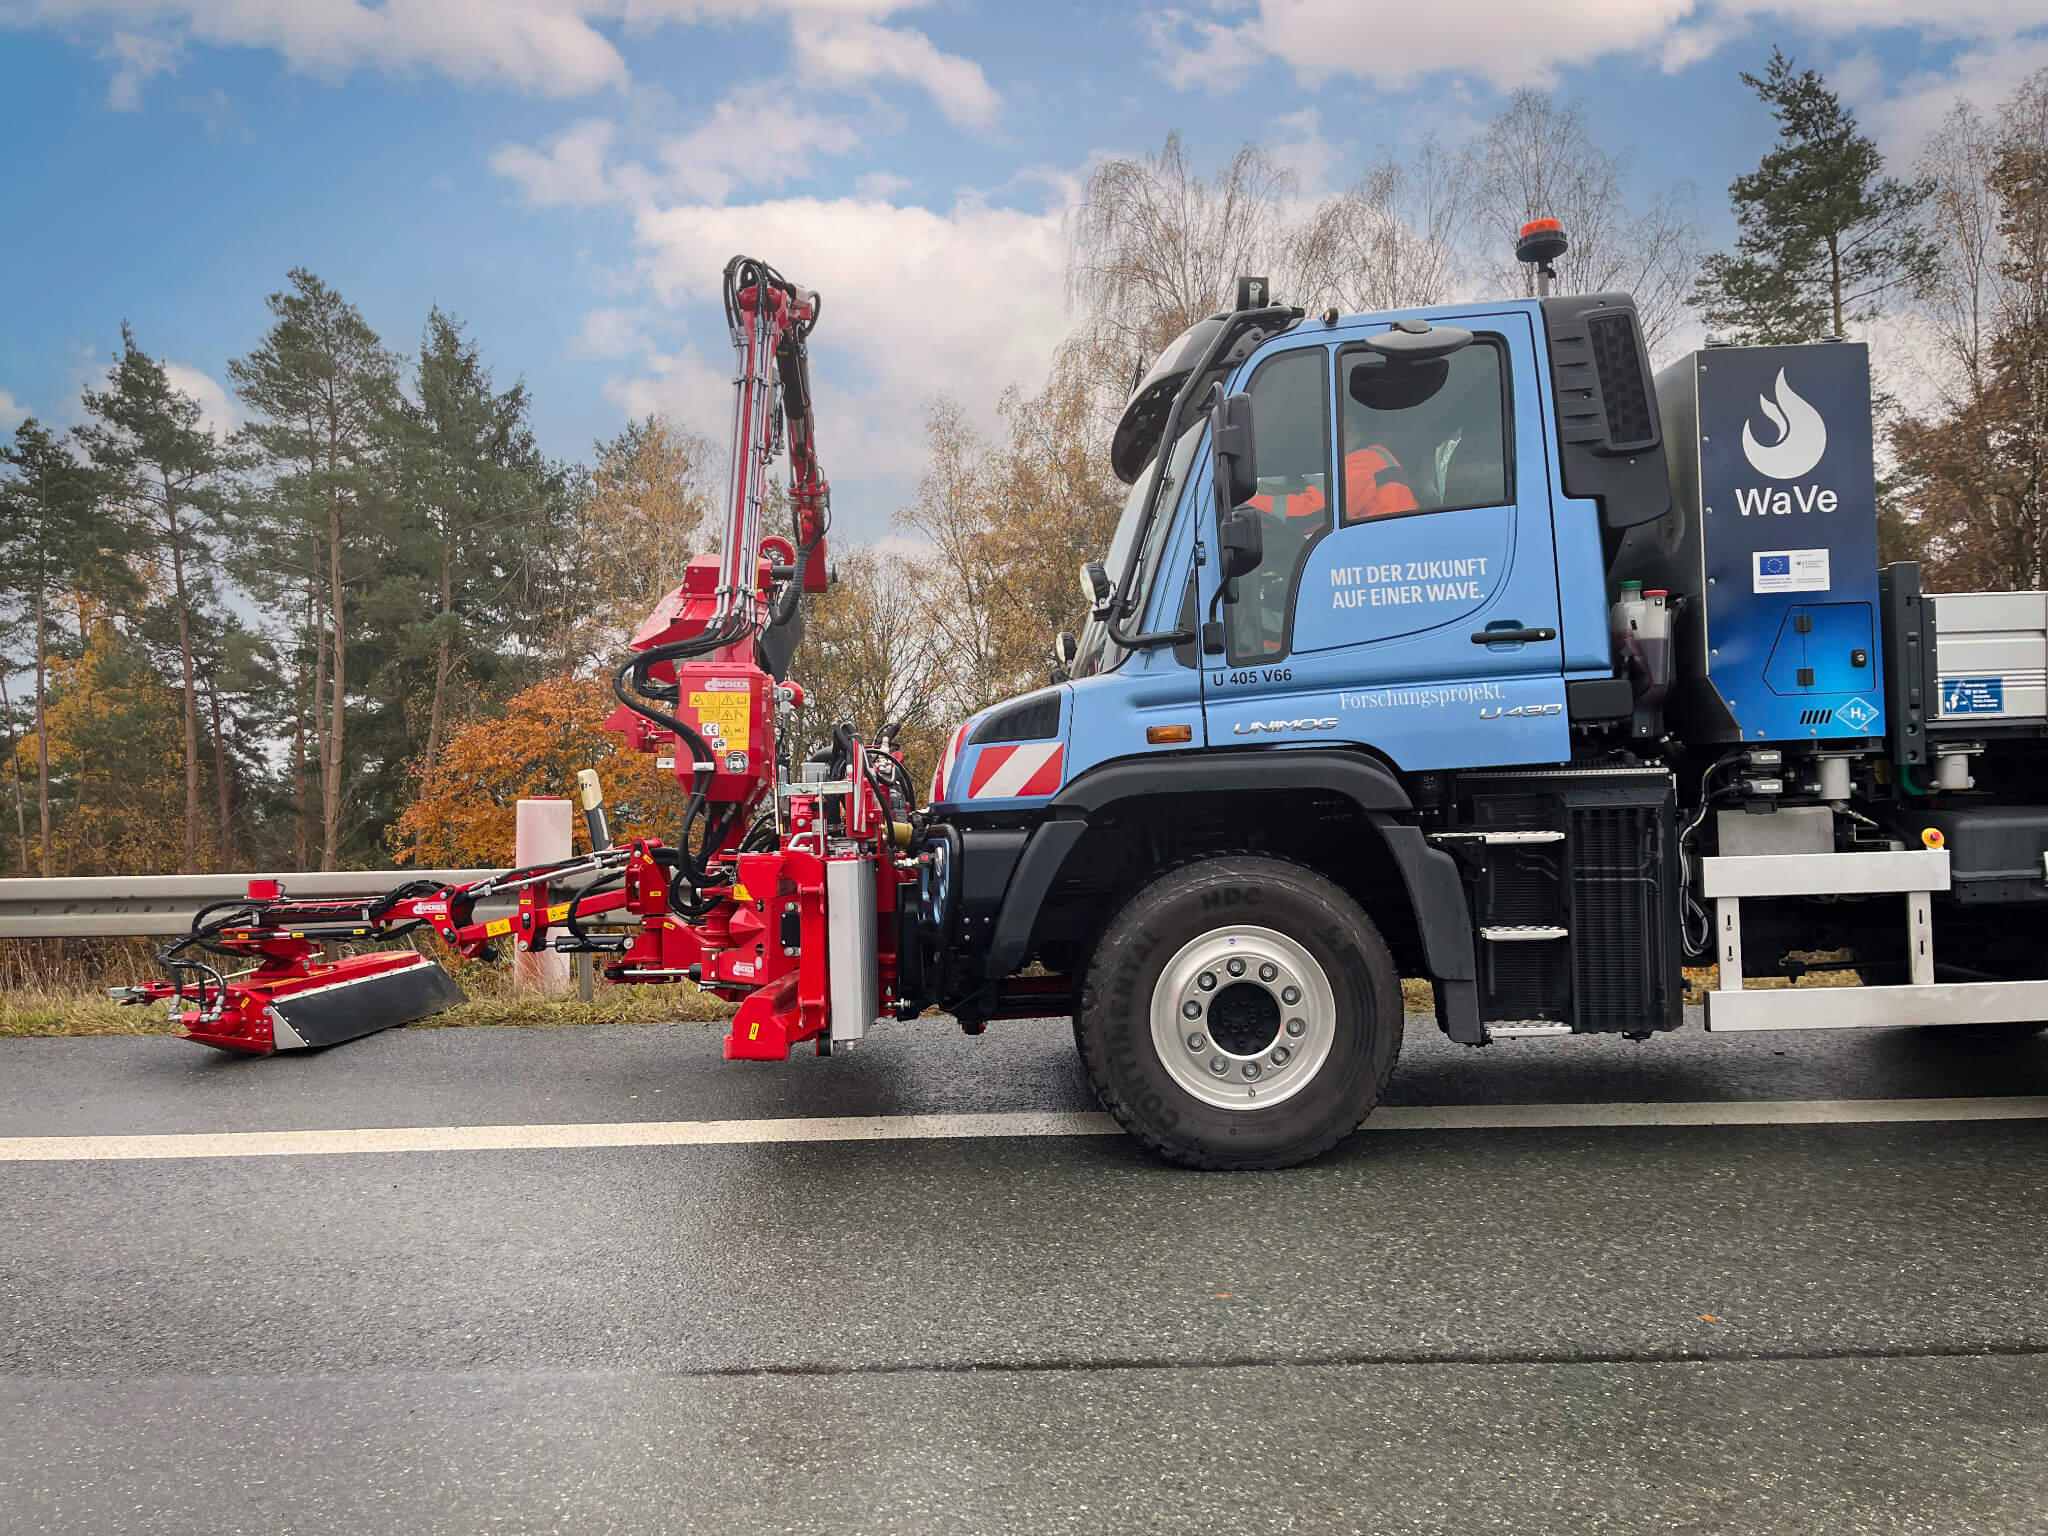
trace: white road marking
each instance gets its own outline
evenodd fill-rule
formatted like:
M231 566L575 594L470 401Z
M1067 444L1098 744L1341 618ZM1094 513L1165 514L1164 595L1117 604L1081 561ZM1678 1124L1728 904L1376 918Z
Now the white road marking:
M568 1124L501 1125L0 1138L0 1162L142 1160L816 1142L1111 1135L1121 1130L1110 1116L1101 1113L1003 1112L999 1113ZM2048 1119L2048 1096L1896 1099L1417 1106L1380 1108L1366 1123L1366 1131L1390 1131L1864 1124Z

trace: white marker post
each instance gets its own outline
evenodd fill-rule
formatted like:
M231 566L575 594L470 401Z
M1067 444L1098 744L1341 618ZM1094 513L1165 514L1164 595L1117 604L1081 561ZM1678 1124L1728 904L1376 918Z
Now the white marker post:
M519 869L566 859L573 854L571 800L550 798L546 799L521 799L517 802L514 863ZM516 991L534 991L548 996L567 993L571 984L570 957L550 950L531 954L515 949L513 960L513 980Z

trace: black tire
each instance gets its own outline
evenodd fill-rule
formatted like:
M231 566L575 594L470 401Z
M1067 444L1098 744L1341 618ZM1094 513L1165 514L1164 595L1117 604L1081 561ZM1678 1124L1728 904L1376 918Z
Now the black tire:
M1170 870L1134 896L1106 926L1089 965L1075 1027L1082 1059L1100 1101L1133 1136L1170 1161L1201 1169L1275 1169L1295 1165L1325 1152L1354 1131L1374 1107L1398 1059L1404 1017L1398 974L1383 939L1365 913L1337 886L1302 866L1271 857L1229 856L1198 860ZM1270 1105L1219 1107L1194 1095L1162 1059L1153 1024L1154 995L1178 960L1208 936L1239 932L1246 924L1281 935L1320 968L1332 1003L1325 1056L1289 1095ZM1242 1046L1253 1055L1228 1057L1234 1072L1267 1047ZM1215 994L1218 1021L1223 995Z

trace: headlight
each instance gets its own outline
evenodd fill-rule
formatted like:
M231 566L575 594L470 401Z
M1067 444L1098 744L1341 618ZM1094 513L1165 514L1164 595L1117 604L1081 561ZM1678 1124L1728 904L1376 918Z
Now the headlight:
M920 853L919 866L918 916L920 925L928 934L944 937L950 913L952 874L957 833L951 826L943 825L934 829Z

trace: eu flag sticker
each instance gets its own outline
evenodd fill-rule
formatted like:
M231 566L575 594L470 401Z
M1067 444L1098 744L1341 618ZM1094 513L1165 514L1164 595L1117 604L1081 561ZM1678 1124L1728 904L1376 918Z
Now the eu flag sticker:
M1817 549L1782 551L1759 551L1753 553L1753 593L1788 592L1826 592L1831 588L1829 550Z

